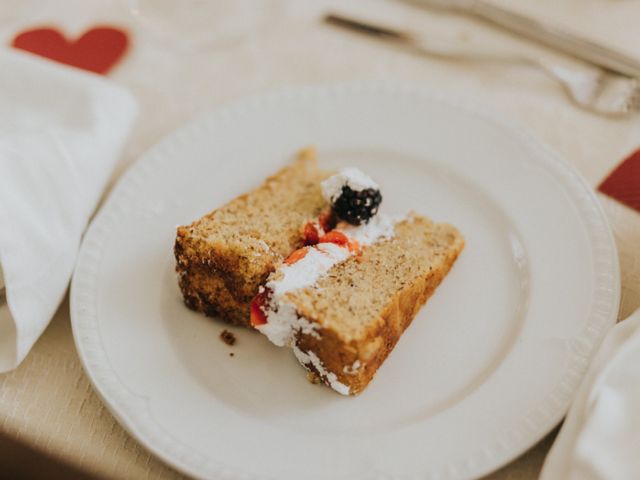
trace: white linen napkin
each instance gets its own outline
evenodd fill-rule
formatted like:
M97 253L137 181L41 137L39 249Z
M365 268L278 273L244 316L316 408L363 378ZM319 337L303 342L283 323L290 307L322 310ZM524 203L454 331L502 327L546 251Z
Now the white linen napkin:
M0 268L4 277L6 302L0 301L0 373L15 368L25 357L52 317L64 296L72 273L82 234L114 167L137 113L137 105L132 94L99 76L24 53L2 50L0 54Z
M582 480L633 479L640 478L640 309L625 320L619 323L609 332L592 362L566 418L562 428L545 461L540 480L554 480L559 479Z

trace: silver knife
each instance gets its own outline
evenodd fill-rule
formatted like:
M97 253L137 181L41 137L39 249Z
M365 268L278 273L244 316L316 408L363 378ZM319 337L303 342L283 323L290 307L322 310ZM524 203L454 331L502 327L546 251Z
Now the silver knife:
M622 53L566 31L560 28L491 4L483 0L403 0L408 3L450 10L472 15L517 34L609 71L632 77L640 77L640 61Z

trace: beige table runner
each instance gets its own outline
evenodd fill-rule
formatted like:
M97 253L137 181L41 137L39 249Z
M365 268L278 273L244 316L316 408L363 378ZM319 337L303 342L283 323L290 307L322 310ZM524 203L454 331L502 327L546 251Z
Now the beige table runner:
M27 26L56 23L74 35L97 23L107 22L129 28L134 37L130 54L110 77L131 89L140 101L142 113L117 174L153 144L195 115L234 99L284 86L369 79L378 79L422 85L444 94L461 96L498 111L528 127L574 165L594 187L626 155L640 145L640 117L627 121L606 120L579 111L569 105L556 85L539 73L522 67L504 68L459 65L419 58L325 26L318 22L320 15L330 9L460 40L558 57L510 36L489 29L473 21L449 15L424 12L392 0L283 0L255 1L257 9L263 3L271 8L260 13L271 20L239 41L220 43L213 48L171 48L171 42L141 26L124 6L127 1L71 0L62 2L42 0L30 14L0 24L0 42L6 45L14 33ZM66 300L48 329L22 365L13 372L0 376L0 429L104 476L124 478L176 478L178 474L152 457L121 429L93 392L79 363L70 331L68 305ZM500 0L504 4L568 26L640 57L640 35L637 31L640 2L605 0L542 0L525 6L514 0ZM623 291L622 318L640 304L640 215L601 196L616 236L621 258ZM552 439L548 438L520 459L494 474L491 478L535 478Z

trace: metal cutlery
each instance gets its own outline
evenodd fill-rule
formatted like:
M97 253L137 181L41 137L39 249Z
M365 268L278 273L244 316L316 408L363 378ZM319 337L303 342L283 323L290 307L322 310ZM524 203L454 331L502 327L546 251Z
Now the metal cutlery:
M640 60L631 57L613 49L604 46L555 26L497 6L483 0L403 0L408 3L453 11L474 16L490 23L574 57L609 71L632 77L640 77Z
M524 65L537 68L559 83L570 100L579 107L591 112L608 116L624 116L640 110L640 84L637 79L613 74L598 68L594 68L584 71L575 71L521 54L497 53L449 40L422 37L410 32L372 24L346 17L330 14L325 17L325 21L331 24L393 43L414 53L440 59L473 62L488 62L501 64Z

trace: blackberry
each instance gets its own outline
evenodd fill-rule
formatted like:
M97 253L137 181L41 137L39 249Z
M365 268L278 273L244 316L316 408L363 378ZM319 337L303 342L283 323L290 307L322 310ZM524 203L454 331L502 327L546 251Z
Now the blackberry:
M335 213L340 219L344 220L353 225L359 225L363 223L367 223L377 212L382 199L382 195L378 189L368 188L357 192L347 185L343 185L341 194L333 201L333 209Z

